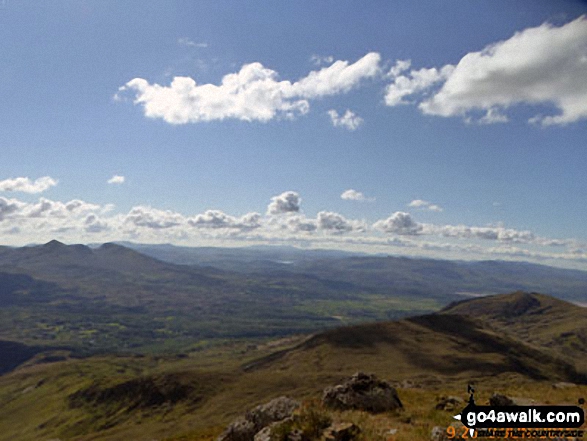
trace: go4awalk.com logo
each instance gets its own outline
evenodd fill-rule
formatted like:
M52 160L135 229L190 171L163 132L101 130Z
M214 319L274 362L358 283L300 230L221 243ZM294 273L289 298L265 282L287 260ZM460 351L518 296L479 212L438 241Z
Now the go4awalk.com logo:
M454 418L462 422L469 431L470 437L487 436L509 438L550 438L583 437L583 430L578 430L585 422L584 412L582 408L577 406L513 406L477 406L474 399L474 389L469 385L470 398L467 406Z

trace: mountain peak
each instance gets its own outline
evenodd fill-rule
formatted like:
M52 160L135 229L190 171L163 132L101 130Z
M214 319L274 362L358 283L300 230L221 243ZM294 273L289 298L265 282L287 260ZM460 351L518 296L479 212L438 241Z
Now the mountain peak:
M512 293L469 299L451 304L441 311L444 313L452 313L486 317L497 319L510 319L518 317L538 315L546 311L570 311L579 308L570 303L545 295L533 292L531 293L520 291Z
M108 242L103 244L98 247L99 250L108 251L118 250L119 251L126 250L130 250L130 249L122 245L112 242Z
M42 248L49 249L56 249L64 247L66 247L67 246L63 243L57 240L54 239L41 246Z

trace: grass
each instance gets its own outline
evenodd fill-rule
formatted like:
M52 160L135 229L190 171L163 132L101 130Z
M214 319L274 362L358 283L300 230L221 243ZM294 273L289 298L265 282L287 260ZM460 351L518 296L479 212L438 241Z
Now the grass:
M467 383L476 384L478 403L485 403L494 392L547 404L575 404L580 397L587 398L587 385L553 388L553 382L569 381L565 361L558 359L558 352L547 345L538 347L502 334L476 320L442 314L388 323L377 323L334 329L312 337L304 336L274 339L211 339L192 344L176 355L106 355L48 363L41 362L51 354L54 360L67 355L67 351L38 354L18 369L0 377L0 440L30 441L55 438L80 441L172 440L193 441L214 439L228 423L249 409L283 394L306 402L299 424L311 432L325 416L335 422L348 421L360 426L365 441L409 441L428 440L433 426L446 426L452 422L452 413L435 410L436 400L443 395L454 395L465 399ZM395 383L405 410L399 413L371 415L360 412L325 412L316 405L325 387L335 385L357 371L366 371ZM547 314L542 322L517 320L515 326L525 322L527 335L532 335L532 326L553 322L559 330L562 321L549 322ZM572 323L577 323L575 312L570 310ZM559 337L554 330L550 337L555 340Z

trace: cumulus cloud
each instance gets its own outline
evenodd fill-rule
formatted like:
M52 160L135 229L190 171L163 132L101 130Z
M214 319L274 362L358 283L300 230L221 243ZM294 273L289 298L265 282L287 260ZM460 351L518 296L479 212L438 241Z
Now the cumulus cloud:
M473 116L480 112L485 114L476 121L482 124L504 123L509 119L503 112L516 104L541 105L553 105L559 113L552 115L537 114L528 121L545 125L566 124L587 118L587 28L587 20L584 15L560 27L547 23L518 32L509 39L492 44L480 51L466 54L455 66L449 65L439 68L412 70L409 74L399 75L406 70L406 63L400 66L396 63L394 82L387 88L385 100L391 106L408 102L403 98L421 92L430 92L433 85L444 84L430 96L418 96L420 110L426 114L448 117L461 115L467 121L473 121Z
M138 206L131 209L124 219L125 224L137 227L142 227L152 229L165 229L178 226L185 222L185 218L181 214L166 210L161 210L147 206Z
M101 220L98 216L94 214L89 214L86 218L84 222L84 230L89 233L101 233L110 229L108 223L105 221Z
M406 71L411 67L411 60L396 60L396 64L391 68L388 74L389 77L394 78L398 77L401 74Z
M443 208L436 204L431 203L427 201L419 199L418 199L411 201L408 205L408 207L437 212L442 212Z
M445 237L449 237L465 239L469 239L473 238L480 239L514 243L534 243L544 245L548 245L543 238L539 238L532 232L525 230L519 230L497 226L482 227L459 225L440 225L424 224L424 234L437 234Z
M300 232L311 233L317 230L318 226L316 220L307 218L303 216L296 215L294 216L288 217L282 225L284 229L285 228L295 233Z
M0 191L23 192L33 194L43 192L56 185L57 185L58 181L48 176L44 176L33 181L27 177L19 177L0 181Z
M380 230L386 233L402 235L417 235L421 233L423 229L423 225L414 220L409 213L403 212L396 212L386 219L377 221L373 224L373 228Z
M297 192L292 191L288 191L276 196L272 197L271 202L268 206L267 210L267 214L272 215L277 215L287 213L296 213L300 211L301 198Z
M19 213L22 217L33 218L60 218L62 219L69 218L74 215L82 215L89 212L96 211L100 209L99 205L89 203L79 200L72 200L68 202L56 201L44 198L40 198L38 202L23 205Z
M190 217L176 212L143 206L133 207L127 214L111 212L111 206L93 204L82 200L58 201L41 198L35 203L0 197L0 229L7 241L15 244L57 238L68 242L131 240L149 243L162 242L220 245L245 241L249 243L285 243L316 247L352 249L359 251L388 252L392 248L407 255L447 258L448 254L458 258L505 258L517 260L560 262L566 266L582 268L587 261L587 244L573 239L552 239L539 236L530 231L508 228L500 224L487 226L443 225L419 223L408 213L398 212L369 226L364 221L349 219L338 213L324 210L311 219L299 211L300 199L296 192L286 192L273 198L274 209L266 216L252 212L239 217L217 210L212 210ZM426 205L427 201L417 200L413 208ZM381 235L377 231L390 234Z
M366 231L366 226L360 221L349 220L337 213L325 211L320 211L317 216L317 224L319 229L336 234L340 234L355 231Z
M391 69L390 74L394 79L394 82L387 87L385 93L385 103L389 106L394 106L402 104L407 104L410 102L403 98L428 89L434 85L446 80L455 68L449 64L440 69L432 68L428 69L412 70L408 75L400 75L409 67L409 63L398 60L395 67Z
M375 198L368 198L361 192L357 191L353 189L348 189L341 194L341 198L344 200L363 201L367 201L371 202L375 201Z
M260 227L261 214L257 213L249 213L239 218L227 214L219 210L207 210L205 213L197 215L193 219L189 219L188 222L191 226L201 228L228 229L247 230L252 230Z
M182 124L218 120L229 118L247 121L257 121L266 122L278 116L290 118L307 113L309 109L309 100L347 92L360 84L363 79L373 77L379 73L380 54L376 53L369 53L354 63L339 60L327 67L311 72L305 77L296 82L278 79L278 73L257 62L243 65L239 72L225 75L219 85L207 84L198 85L194 79L187 77L175 77L169 86L150 84L147 80L140 78L133 79L120 88L117 97L126 92L134 94L134 103L143 106L145 116L152 118L160 118L171 124Z
M331 121L334 127L340 127L345 128L350 131L354 131L362 124L364 120L353 112L351 110L347 109L343 116L339 116L336 110L332 109L327 112L331 119Z
M3 221L6 217L15 213L19 211L25 204L17 200L13 199L8 199L0 196L0 221Z
M109 184L123 184L125 181L125 177L120 175L114 175L106 182Z

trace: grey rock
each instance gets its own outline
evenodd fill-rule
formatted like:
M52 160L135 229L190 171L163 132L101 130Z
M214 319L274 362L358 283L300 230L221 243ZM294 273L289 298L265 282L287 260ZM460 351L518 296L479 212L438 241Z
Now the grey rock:
M325 389L322 400L324 405L330 408L338 410L348 410L353 409L376 413L390 411L403 408L402 404L397 394L397 392L388 382L380 380L373 374L365 374L360 372L355 374L349 379L342 384Z
M241 417L230 424L225 430L217 439L217 441L253 441L256 432L255 427L253 423Z
M282 396L262 405L257 406L252 410L246 413L245 418L253 423L257 431L258 431L274 422L281 421L291 416L296 409L300 407L300 402Z
M452 396L447 397L443 396L438 401L435 407L438 410L442 410L451 412L456 411L460 411L463 406L464 408L464 400L458 397Z
M293 413L300 405L300 403L287 397L279 397L265 404L256 407L246 413L244 417L240 417L229 425L226 429L217 439L217 441L257 441L257 434L261 440L270 439L271 429L267 427L273 423L285 420L290 417ZM265 433L269 433L269 438L263 438L264 434L260 434L265 428L269 429Z
M335 423L325 430L323 438L324 441L351 441L356 440L361 431L359 427L352 423Z
M449 440L446 428L439 426L435 426L431 431L431 435L430 440L433 441L447 441Z
M492 406L514 406L515 402L510 398L504 395L496 393L494 393L490 399L489 401L489 405Z

